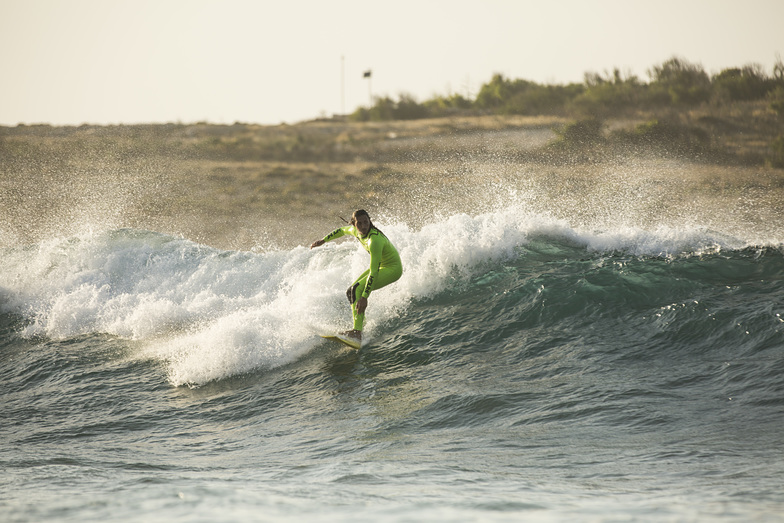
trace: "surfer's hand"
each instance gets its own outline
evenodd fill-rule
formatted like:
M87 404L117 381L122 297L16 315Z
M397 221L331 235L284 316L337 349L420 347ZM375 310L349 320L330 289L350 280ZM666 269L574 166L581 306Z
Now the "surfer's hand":
M367 298L363 297L360 297L357 301L356 309L358 314L363 314L367 306Z
M310 249L321 246L322 245L325 243L324 240L317 240L311 244Z

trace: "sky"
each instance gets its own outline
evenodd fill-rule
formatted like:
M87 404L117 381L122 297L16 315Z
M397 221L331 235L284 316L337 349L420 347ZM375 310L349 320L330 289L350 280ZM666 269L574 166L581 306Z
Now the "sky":
M647 70L675 56L700 65L710 74L756 62L770 75L778 55L784 58L784 0L765 0L272 0L0 0L0 125L48 123L54 125L162 123L292 123L353 111L376 96L398 97L404 92L420 101L456 93L472 96L495 74L547 84L582 83L585 73L619 70L648 82Z

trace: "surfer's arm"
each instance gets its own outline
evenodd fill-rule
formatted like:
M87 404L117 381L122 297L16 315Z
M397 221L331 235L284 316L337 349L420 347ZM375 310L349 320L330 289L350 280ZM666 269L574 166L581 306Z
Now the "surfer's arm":
M343 230L349 227L342 227L335 230L323 238L312 243L310 247L312 249L320 246L325 243L345 235L349 231Z

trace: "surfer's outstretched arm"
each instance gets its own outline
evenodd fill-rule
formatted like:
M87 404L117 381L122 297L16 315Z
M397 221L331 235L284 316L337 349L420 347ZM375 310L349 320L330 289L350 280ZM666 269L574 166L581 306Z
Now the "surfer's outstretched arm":
M346 234L351 234L352 226L346 226L335 230L323 238L312 243L310 247L312 249L320 246L329 241L333 240L342 236Z

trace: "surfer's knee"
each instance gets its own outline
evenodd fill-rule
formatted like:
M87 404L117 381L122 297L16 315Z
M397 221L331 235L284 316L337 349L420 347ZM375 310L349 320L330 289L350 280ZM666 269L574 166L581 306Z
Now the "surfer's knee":
M346 294L348 300L350 304L354 304L356 300L356 291L359 285L359 282L357 282L348 287Z

